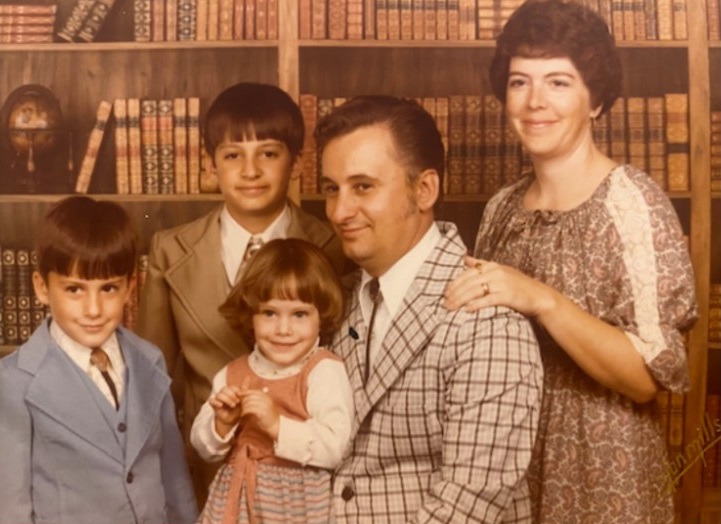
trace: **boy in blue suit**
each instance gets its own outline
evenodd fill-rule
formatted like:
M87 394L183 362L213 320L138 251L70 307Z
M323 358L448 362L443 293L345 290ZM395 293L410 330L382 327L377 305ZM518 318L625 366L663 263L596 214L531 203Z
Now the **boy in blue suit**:
M137 251L135 234L127 213L116 204L75 196L62 200L48 212L38 230L38 266L33 274L34 291L42 303L48 305L51 315L17 351L0 361L0 460L0 524L127 524L194 523L197 509L183 451L163 356L154 346L120 326L124 308L132 292Z

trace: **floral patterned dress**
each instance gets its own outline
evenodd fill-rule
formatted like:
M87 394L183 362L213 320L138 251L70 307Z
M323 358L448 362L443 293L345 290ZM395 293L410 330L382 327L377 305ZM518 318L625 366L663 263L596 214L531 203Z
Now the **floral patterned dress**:
M530 175L497 193L486 206L476 242L475 256L514 267L564 293L581 308L625 332L661 387L678 393L688 390L688 371L682 331L689 328L698 317L692 269L678 218L665 193L644 173L630 166L616 166L588 200L570 211L525 210L521 200L533 179ZM555 342L536 324L545 372L544 394L538 437L528 473L536 522L546 524L673 524L672 485L669 479L668 459L655 401L640 405L596 382L577 366Z

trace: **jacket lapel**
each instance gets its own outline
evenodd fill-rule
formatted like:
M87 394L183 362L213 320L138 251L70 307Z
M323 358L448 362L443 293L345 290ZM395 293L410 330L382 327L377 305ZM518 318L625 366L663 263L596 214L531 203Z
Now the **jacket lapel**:
M238 348L246 346L240 334L231 328L225 320L218 312L218 308L227 295L229 289L225 270L219 256L208 256L208 253L220 253L219 207L217 212L209 216L207 221L199 226L203 231L181 231L176 239L186 250L186 255L166 271L166 280L188 313L209 338L230 357L237 356ZM192 287L187 284L193 282Z
M143 355L139 349L133 346L124 336L121 341L127 368L126 398L127 406L127 435L125 455L127 464L133 464L142 448L144 447L151 432L160 422L161 416L160 411L163 400L170 388L170 379L156 365Z
M84 441L95 447L118 462L123 461L123 452L112 429L107 422L89 389L89 384L83 379L81 370L54 343L50 342L45 348L36 347L34 351L45 351L44 357L34 372L34 378L28 390L26 397L27 402Z

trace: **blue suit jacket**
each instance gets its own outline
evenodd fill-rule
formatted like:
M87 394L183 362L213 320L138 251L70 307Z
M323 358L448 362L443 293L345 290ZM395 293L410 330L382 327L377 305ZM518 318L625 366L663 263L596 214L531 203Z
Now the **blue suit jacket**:
M0 524L66 524L193 523L198 513L184 457L181 438L176 422L169 380L160 350L121 327L117 332L127 367L125 390L122 403L127 403L125 426L113 427L104 414L98 397L90 388L81 371L50 337L47 320L19 350L0 361Z

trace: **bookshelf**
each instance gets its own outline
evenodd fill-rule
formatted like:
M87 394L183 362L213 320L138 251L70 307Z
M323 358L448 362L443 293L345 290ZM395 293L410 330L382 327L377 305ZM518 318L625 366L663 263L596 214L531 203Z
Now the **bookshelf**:
M299 5L320 5L318 0L285 0L278 3L278 38L267 40L227 40L134 42L133 1L116 2L93 43L0 44L0 102L21 84L41 84L51 89L61 102L66 127L72 132L72 157L78 170L99 101L130 97L149 98L200 97L201 117L213 97L227 86L244 80L277 84L297 100L306 92L327 98L368 93L382 93L413 97L446 97L459 94L490 93L486 72L493 49L492 39L379 40L311 38L305 33L312 13ZM706 4L699 0L686 0L688 38L669 40L642 40L618 39L626 72L625 97L657 97L669 93L689 93L690 189L670 193L689 238L701 315L689 338L689 363L693 388L686 398L684 440L691 443L703 419L707 389L719 389L717 372L708 365L720 359L708 355L721 352L721 344L707 342L710 282L721 282L720 234L721 194L710 192L710 110L721 110L721 42L708 40ZM220 197L214 194L115 195L112 135L104 137L88 193L94 196L119 201L132 215L141 232L141 249L145 250L153 231L192 220L219 203ZM36 194L0 194L0 246L28 244L36 220L62 194L46 194L41 186ZM721 511L721 489L702 489L702 466L698 462L685 474L678 495L679 523L709 522ZM441 217L457 223L467 244L472 245L487 194L447 196L440 208ZM323 216L323 201L318 195L301 194L298 180L291 186L291 197L317 216ZM28 0L28 3L57 3L57 26L70 15L77 0ZM369 2L327 0L331 7L369 5ZM343 10L348 20L358 12ZM13 349L0 346L0 355Z

